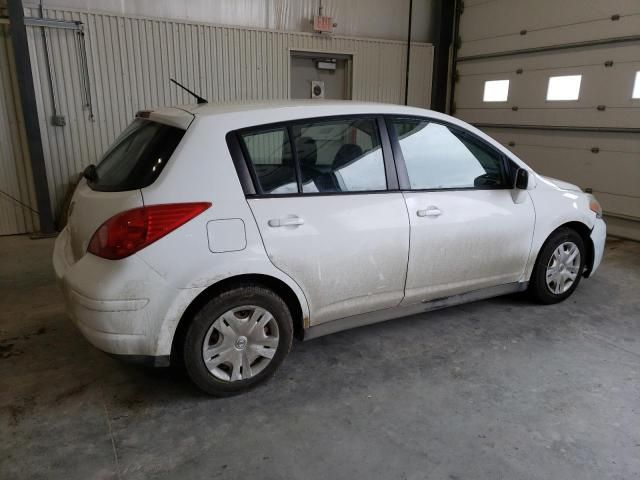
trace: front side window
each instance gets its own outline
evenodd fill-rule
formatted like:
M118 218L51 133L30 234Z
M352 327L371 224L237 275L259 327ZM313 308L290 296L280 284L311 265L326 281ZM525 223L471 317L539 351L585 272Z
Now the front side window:
M383 155L376 120L372 119L341 119L331 121L292 125L293 139L300 168L303 193L375 191L386 190L386 179Z
M418 190L473 188L508 188L507 178L501 156L483 144L447 126L421 119L395 119L393 123L405 162L410 183L411 189Z

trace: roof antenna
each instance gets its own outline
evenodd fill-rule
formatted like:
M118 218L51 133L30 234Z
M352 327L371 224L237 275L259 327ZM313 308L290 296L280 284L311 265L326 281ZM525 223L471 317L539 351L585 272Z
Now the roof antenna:
M171 77L170 80L172 82L190 94L197 99L197 104L208 104L207 100L200 96L195 93Z

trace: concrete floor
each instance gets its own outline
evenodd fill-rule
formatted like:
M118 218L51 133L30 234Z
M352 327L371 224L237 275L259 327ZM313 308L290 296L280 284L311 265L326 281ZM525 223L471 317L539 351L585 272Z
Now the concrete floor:
M495 299L345 332L302 344L298 342L279 373L266 385L242 396L223 400L203 396L184 378L168 370L149 370L122 364L93 349L66 318L50 263L53 241L4 236L0 246L0 479L90 479L315 478L452 479L640 479L640 244L610 239L604 263L595 278L583 282L571 300L555 306L537 306L515 297Z

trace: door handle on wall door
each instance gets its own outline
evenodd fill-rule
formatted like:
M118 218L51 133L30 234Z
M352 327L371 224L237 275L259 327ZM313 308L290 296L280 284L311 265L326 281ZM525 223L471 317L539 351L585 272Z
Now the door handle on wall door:
M430 206L425 209L419 210L417 212L417 216L421 217L430 216L435 217L439 216L443 213L438 207L434 206Z
M296 216L284 218L278 219L272 219L268 221L268 225L271 227L299 226L304 224L304 219Z

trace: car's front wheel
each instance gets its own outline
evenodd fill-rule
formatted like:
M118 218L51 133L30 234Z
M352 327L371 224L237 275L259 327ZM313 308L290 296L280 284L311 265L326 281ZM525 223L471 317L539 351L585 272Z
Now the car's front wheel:
M291 315L285 302L275 293L260 286L241 286L221 293L212 299L197 312L186 333L184 344L184 361L187 372L196 385L209 394L220 396L228 396L242 392L264 381L272 375L288 354L291 346L293 329Z
M529 283L529 290L533 298L545 304L557 303L569 297L578 286L584 269L585 253L584 243L581 236L575 231L569 228L560 228L554 232L543 246L540 252Z

